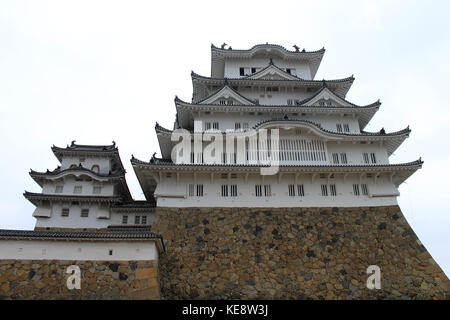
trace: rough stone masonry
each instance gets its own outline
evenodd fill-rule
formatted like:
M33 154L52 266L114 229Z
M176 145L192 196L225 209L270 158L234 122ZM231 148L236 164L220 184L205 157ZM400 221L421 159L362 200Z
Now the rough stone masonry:
M157 267L155 261L80 261L58 260L0 260L0 299L160 299L160 293ZM66 269L71 265L79 266L81 273L81 288L69 290L67 286L67 278Z
M166 299L444 299L449 297L449 280L419 240L407 222L398 206L383 207L323 208L157 208L153 231L161 234L165 240L167 253L161 256L160 267L161 296ZM370 290L365 286L369 275L365 272L370 264L381 267L381 290Z

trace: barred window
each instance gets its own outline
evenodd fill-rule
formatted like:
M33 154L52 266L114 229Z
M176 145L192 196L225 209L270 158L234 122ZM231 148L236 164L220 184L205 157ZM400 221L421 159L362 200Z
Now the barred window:
M135 224L137 224L135 225L140 224L140 216L139 215L135 215L134 225Z
M143 215L141 220L142 224L145 224L143 225L147 224L147 216L145 215Z
M228 185L222 185L221 188L221 196L224 197L228 197Z
M237 197L237 185L231 185L230 188L231 197Z
M194 184L189 184L188 188L188 192L189 196L194 196Z
M367 184L361 184L361 190L363 195L368 195L368 189Z
M342 132L342 124L336 124L337 132Z
M213 122L212 125L213 129L218 130L219 128L219 123L217 122Z
M122 224L128 224L128 216L127 215L123 215L122 218Z
M346 153L340 153L340 159L342 164L347 164L347 158Z
M326 184L322 184L321 186L321 190L322 196L328 196L328 189Z
M257 197L261 197L262 195L262 185L255 185L255 194Z
M63 189L63 186L61 185L57 185L55 188L55 193L62 193Z
M81 212L81 217L88 217L89 213L89 209L82 209Z
M355 196L359 196L360 195L360 191L359 186L358 184L353 184L353 192Z
M102 187L97 185L94 185L93 188L93 194L101 194L101 191Z
M69 215L69 208L62 208L61 215L63 217L68 217Z
M74 186L74 194L81 194L82 192L82 186L78 185L76 186Z
M332 157L334 165L335 164L339 164L339 155L336 153L332 153Z
M363 159L365 164L369 164L369 158L368 153L363 153Z
M304 186L302 183L301 185L297 185L297 192L298 196L303 196L305 195L304 190Z
M211 128L211 122L205 122L205 131L208 130L212 129Z
M237 122L235 124L235 130L240 130L241 128L241 123Z
M220 105L226 105L226 100L220 100Z
M288 185L288 192L289 196L295 196L295 186L293 184L289 184L291 185Z
M264 185L264 193L266 197L271 196L271 185L267 184L268 185Z
M197 184L196 193L197 197L202 197L203 195L203 184Z
M376 162L376 157L375 153L371 153L371 162L375 164Z
M344 124L344 132L350 132L349 128L349 124Z
M330 184L330 195L332 196L336 196L337 194L336 189L336 185L334 184Z
M287 105L290 106L292 106L293 102L292 99L288 99L287 101Z

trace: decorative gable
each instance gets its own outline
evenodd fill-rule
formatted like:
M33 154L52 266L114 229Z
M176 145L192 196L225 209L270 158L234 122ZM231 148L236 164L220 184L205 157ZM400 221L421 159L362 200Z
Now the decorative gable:
M328 88L324 87L314 96L310 98L311 99L307 101L302 104L304 106L324 106L331 107L329 106L342 107L348 107L352 106L352 104L338 96L330 90Z
M230 87L226 85L221 89L215 93L214 93L207 98L198 103L200 104L206 104L229 105L255 105L254 102L244 97Z
M248 76L248 79L255 79L282 80L298 80L298 78L288 73L273 65L269 65L269 66L265 68L260 71Z

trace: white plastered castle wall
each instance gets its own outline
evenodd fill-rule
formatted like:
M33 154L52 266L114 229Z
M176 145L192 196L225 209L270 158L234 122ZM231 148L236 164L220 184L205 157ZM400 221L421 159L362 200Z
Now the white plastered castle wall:
M334 178L322 178L318 175L312 179L311 174L302 174L295 179L296 174L284 173L280 179L277 175L264 177L258 174L250 174L245 182L244 174L237 174L235 178L222 178L220 173L216 173L212 180L210 174L197 174L195 178L192 173L179 174L179 180L172 174L170 178L163 176L155 191L158 206L167 207L291 207L325 207L342 206L347 207L393 205L397 205L398 190L387 176L382 176L377 179L369 178L355 174L351 174L344 178L343 174L335 174ZM237 197L221 197L221 187L226 184L231 185L237 185ZM255 193L255 185L267 185L271 186L271 196L265 196L257 197ZM189 196L188 184L203 184L203 196ZM327 184L328 196L322 196L321 184ZM291 183L295 185L295 196L290 196L288 188ZM304 196L299 196L297 190L299 184L304 185ZM331 196L330 184L335 184L337 192L336 196ZM361 184L366 184L368 189L368 195L362 195ZM354 195L353 184L359 184L360 195Z
M158 251L155 242L151 241L94 241L56 240L4 240L0 241L0 260L7 259L34 260L84 260L109 261L152 260L158 263Z

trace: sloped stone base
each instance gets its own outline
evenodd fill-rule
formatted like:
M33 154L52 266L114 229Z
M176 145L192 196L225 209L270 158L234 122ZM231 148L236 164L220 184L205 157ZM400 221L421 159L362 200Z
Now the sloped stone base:
M160 271L162 296L166 299L348 299L446 299L449 294L449 280L421 243L407 222L398 206L380 207L334 208L157 208L153 231L161 234L166 242L167 253L161 256ZM381 289L370 290L365 286L369 275L365 272L370 264L381 267Z

